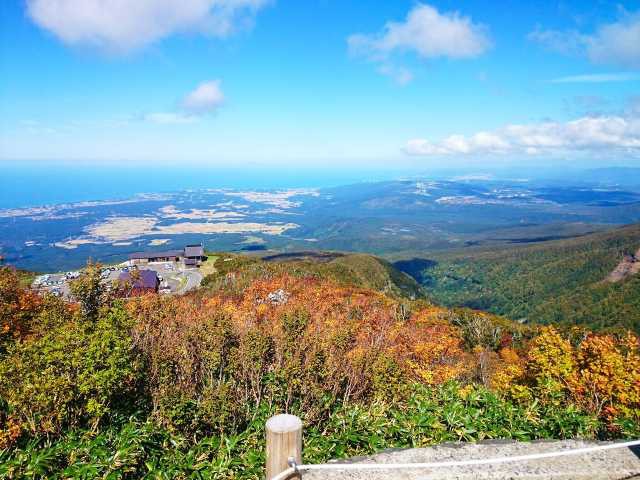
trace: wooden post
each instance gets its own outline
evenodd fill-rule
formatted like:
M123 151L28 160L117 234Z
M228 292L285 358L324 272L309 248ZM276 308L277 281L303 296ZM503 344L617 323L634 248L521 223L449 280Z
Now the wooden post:
M270 480L280 473L289 468L289 458L293 458L297 464L301 464L302 440L302 421L297 416L285 414L281 414L270 418L266 423L266 479Z

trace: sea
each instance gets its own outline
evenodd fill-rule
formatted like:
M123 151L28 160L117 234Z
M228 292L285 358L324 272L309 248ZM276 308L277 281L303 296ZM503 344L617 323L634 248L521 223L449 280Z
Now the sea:
M359 183L405 179L430 179L434 180L451 179L495 178L512 179L527 177L547 178L546 182L566 184L568 179L575 183L583 172L551 168L547 171L542 167L495 169L492 174L473 166L435 168L427 164L418 164L414 167L393 166L393 162L389 162L390 167L340 166L333 162L325 168L300 165L267 166L259 164L239 166L215 166L202 164L162 163L147 162L143 164L132 162L103 163L76 161L20 161L0 160L0 209L40 206L96 200L106 200L130 198L138 194L165 193L189 190L214 189L269 190L295 188L327 188ZM637 176L625 173L616 177L616 181Z
M137 194L173 192L194 189L220 188L262 190L293 188L319 188L337 186L368 181L392 180L402 177L406 172L387 170L338 169L332 168L317 169L307 168L250 166L241 168L188 165L184 166L156 164L137 165L117 164L92 164L69 162L11 162L5 161L0 164L0 209L27 207L96 200L129 198Z

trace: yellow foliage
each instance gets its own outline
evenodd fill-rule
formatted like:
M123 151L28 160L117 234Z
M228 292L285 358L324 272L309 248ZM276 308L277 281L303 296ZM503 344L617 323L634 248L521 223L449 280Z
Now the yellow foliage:
M513 349L506 347L499 352L501 362L497 368L491 379L491 387L506 394L513 399L520 401L528 401L531 397L531 392L529 388L520 384L525 374L525 362Z
M459 394L461 398L466 399L470 394L474 392L475 388L474 388L473 384L468 384L463 386L458 389L458 394Z
M629 332L621 341L610 335L588 334L576 348L553 327L545 327L530 343L525 360L521 360L515 350L503 349L500 353L502 363L492 377L492 387L514 399L529 400L535 397L543 401L573 403L611 423L618 415L640 420L640 351L638 338Z
M570 342L562 337L554 327L544 327L539 335L533 339L528 355L526 369L529 376L534 379L537 386L544 396L559 394L565 391L573 380L575 373L575 352Z
M628 414L640 408L640 359L637 352L637 348L623 348L627 345L633 347L633 340L629 337L621 346L613 337L606 335L589 335L579 346L577 353L578 374L574 390L579 401L589 410L608 417L613 417L620 413Z

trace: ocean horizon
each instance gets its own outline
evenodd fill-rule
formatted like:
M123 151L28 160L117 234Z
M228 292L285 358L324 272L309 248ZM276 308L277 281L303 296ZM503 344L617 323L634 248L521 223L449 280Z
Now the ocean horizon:
M96 200L128 198L138 194L175 192L193 189L223 188L268 190L290 188L325 188L370 181L395 180L408 172L378 170L302 168L254 167L221 167L189 165L182 167L162 165L147 166L118 164L87 165L83 164L40 162L6 163L2 167L4 181L0 190L0 208L18 208Z

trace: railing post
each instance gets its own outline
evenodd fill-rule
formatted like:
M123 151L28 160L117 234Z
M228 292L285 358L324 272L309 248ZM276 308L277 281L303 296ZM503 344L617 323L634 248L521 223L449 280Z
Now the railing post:
M270 480L280 473L289 468L289 459L293 458L297 464L301 464L302 442L302 431L303 427L302 422L297 416L284 414L271 417L266 423L266 479Z

